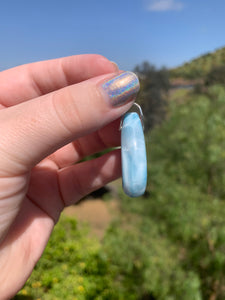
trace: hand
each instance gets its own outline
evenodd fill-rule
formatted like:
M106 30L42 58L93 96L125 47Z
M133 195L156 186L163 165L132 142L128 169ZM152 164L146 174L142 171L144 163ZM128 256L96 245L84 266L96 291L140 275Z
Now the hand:
M116 66L105 58L97 55L81 55L22 66L9 70L0 73L0 243L0 299L9 299L23 286L43 252L53 228L65 206L76 203L79 199L94 190L121 176L120 151L117 150L87 162L77 163L84 157L108 148L120 145L119 118L131 107L139 88L137 77L132 72L119 72Z

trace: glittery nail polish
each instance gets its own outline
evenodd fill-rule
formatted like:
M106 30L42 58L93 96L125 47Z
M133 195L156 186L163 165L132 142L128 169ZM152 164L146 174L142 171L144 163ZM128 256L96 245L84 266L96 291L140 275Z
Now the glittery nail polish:
M138 92L140 87L138 78L134 73L130 72L123 72L113 77L108 79L104 82L103 81L102 87L103 91L108 95L109 101L112 106L120 106L134 99Z

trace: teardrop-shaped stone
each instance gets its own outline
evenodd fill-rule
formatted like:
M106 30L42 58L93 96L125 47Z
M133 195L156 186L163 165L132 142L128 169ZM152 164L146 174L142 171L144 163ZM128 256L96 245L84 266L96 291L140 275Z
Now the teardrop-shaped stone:
M126 113L123 119L121 135L121 144L122 166L122 175L123 187L124 191L128 196L132 197L136 197L140 196L144 193L146 189L147 179L147 167L146 150L143 129L139 115L135 112L129 112L131 113Z

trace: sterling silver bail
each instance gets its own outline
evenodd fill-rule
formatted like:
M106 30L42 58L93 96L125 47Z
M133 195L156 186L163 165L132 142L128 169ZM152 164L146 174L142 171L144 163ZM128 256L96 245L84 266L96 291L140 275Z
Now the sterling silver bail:
M140 118L143 130L144 132L144 117L143 112L140 105L135 102L134 102L132 107L135 106L136 106L137 110L138 108L138 113ZM122 130L123 124L123 116L121 119L119 130Z

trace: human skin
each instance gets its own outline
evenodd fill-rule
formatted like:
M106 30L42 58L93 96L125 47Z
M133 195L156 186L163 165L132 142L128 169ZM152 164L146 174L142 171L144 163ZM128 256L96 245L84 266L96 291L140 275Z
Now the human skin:
M116 65L100 55L80 55L21 66L0 73L0 271L0 299L10 299L22 288L42 254L54 227L64 207L75 203L89 193L120 177L121 171L120 150L115 150L96 159L79 163L82 158L110 147L120 146L119 118L132 106L140 84L135 83L135 89L131 90L130 94L124 94L121 105L113 105L113 101L102 87L103 82L120 74Z

